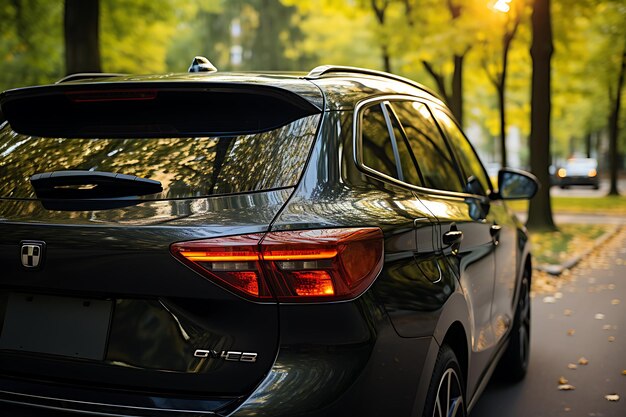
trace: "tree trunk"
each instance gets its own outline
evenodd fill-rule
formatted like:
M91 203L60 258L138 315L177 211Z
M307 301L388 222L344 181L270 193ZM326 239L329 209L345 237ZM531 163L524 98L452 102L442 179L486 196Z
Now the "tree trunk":
M449 103L450 109L461 127L463 127L463 68L465 53L461 55L454 54L454 68L452 78L451 96ZM461 17L462 8L460 4L453 0L448 0L447 4L452 18L453 22Z
M532 16L532 36L531 54L532 60L531 109L530 156L531 170L538 178L542 186L534 199L530 202L527 226L531 229L537 231L543 231L556 230L552 215L549 178L550 152L550 125L551 103L551 59L553 52L553 47L550 10L550 0L534 0Z
M621 104L621 99L626 69L626 44L625 44L623 53L617 88L613 102L609 120L609 151L610 173L610 186L609 195L617 196L619 193L618 187L619 157L620 152L618 147L619 131L619 119Z
M82 72L101 72L101 68L99 42L99 0L65 0L64 28L65 32L65 51L66 71L67 75Z
M443 75L435 70L433 66L427 61L423 60L422 63L427 72L431 75L437 84L437 88L441 97L445 103L449 106L451 106L451 99L448 93Z
M501 162L501 167L507 167L508 165L507 151L506 140L506 124L505 101L505 94L504 79L497 89L498 91L499 118L500 124L500 140ZM504 73L502 77L504 78Z
M454 55L454 69L452 81L452 93L450 103L450 109L461 127L463 127L463 67L465 55Z
M391 63L391 59L390 55L388 51L388 47L384 44L382 47L382 57L383 61L384 71L390 73L392 72Z
M585 153L587 158L591 158L592 152L592 135L593 134L589 133L585 136Z

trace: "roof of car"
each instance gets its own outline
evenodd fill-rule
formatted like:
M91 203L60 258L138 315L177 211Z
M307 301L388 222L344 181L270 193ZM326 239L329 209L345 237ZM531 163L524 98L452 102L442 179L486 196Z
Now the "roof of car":
M79 74L71 75L58 82L67 85L85 84L130 83L154 82L159 83L185 83L190 82L224 84L240 84L255 85L285 89L302 96L318 107L327 110L348 110L354 108L359 101L376 96L396 94L417 96L443 104L433 92L413 81L395 75L377 71L350 67L325 66L316 68L308 73L301 72L227 72L172 73L157 75L90 74Z

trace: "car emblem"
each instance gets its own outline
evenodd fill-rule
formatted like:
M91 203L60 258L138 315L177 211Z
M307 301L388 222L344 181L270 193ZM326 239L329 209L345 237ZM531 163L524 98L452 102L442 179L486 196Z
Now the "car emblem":
M21 257L21 261L23 266L28 269L37 269L41 267L43 263L44 258L45 246L46 246L45 242L39 241L23 241L20 243L21 247L20 251Z

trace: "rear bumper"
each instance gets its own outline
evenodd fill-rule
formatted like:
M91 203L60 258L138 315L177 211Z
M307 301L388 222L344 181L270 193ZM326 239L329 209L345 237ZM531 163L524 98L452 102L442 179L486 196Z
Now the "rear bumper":
M45 416L44 410L56 410L69 411L91 415L175 417L190 416L220 416L219 411L239 401L240 398L230 397L206 399L175 398L154 396L147 394L141 395L118 392L89 389L63 385L26 381L2 377L0 381L0 414L4 415L17 406L25 406L29 408L40 409ZM34 409L32 415L37 415Z
M240 397L203 398L199 395L183 398L156 396L149 393L115 391L102 388L16 379L0 375L0 415L32 415L23 412L9 413L16 406L43 410L41 414L32 414L33 417L46 416L54 410L70 411L83 415L179 417L185 416L278 417L328 417L354 415L363 417L387 415L400 416L420 415L439 347L433 337L405 338L398 336L387 316L366 296L354 302L309 306L286 306L281 309L281 347L272 368L250 396ZM181 391L186 387L171 387Z
M565 177L560 179L560 186L583 185L593 186L595 187L599 186L599 180L597 176L595 177L578 176L576 177Z

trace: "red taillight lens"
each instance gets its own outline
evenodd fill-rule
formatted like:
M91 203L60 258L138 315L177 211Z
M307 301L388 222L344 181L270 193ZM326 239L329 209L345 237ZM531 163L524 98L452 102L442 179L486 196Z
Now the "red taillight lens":
M335 301L355 298L364 292L371 284L383 267L383 236L380 228L350 228L273 232L264 235L256 234L178 243L172 245L171 250L175 256L205 276L244 296L260 300L274 298L283 302Z
M259 242L263 236L262 234L244 235L178 243L171 245L171 252L185 263L203 275L212 278L217 278L219 283L226 284L227 288L236 290L240 294L261 299L270 299L272 296L262 276L260 262Z
M113 90L91 91L73 91L65 93L68 98L74 102L78 103L95 102L129 101L139 101L154 100L157 96L157 90L145 89L147 90Z

